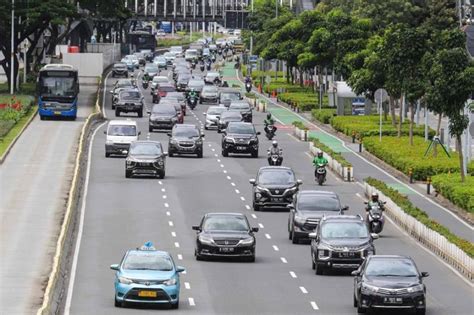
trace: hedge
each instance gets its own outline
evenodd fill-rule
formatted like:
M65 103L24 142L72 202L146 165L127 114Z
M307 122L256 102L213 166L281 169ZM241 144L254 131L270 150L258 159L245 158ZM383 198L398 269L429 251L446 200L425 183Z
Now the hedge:
M336 114L336 109L332 108L324 108L320 109L313 109L311 112L313 118L325 124L329 124L333 118Z
M339 162L342 166L347 167L352 167L351 163L350 163L342 156L340 152L333 151L332 149L321 142L317 139L315 138L311 138L310 141L312 141L315 146L320 149L326 153L332 158Z
M310 129L306 126L305 126L303 122L299 121L294 121L293 120L292 125L300 129L301 130L308 130Z
M34 98L30 96L22 95L15 96L7 95L0 95L0 137L4 137L13 127L17 122L29 112L34 102Z
M335 117L330 121L334 129L347 135L352 136L353 131L357 134L363 137L379 135L379 115L369 115L365 116L341 116ZM391 125L391 119L382 121L382 134L386 136L397 136L398 133L397 128L399 127ZM420 125L419 127L414 126L414 135L424 136L424 126ZM402 135L409 135L409 122L405 121L402 125ZM434 131L430 129L430 135L434 136Z
M406 213L410 215L429 228L444 236L450 242L457 246L472 258L474 255L474 244L467 240L459 237L451 232L449 229L429 217L427 213L416 207L415 207L407 197L401 194L396 190L389 187L383 182L370 177L365 179L366 182L380 191L394 202Z
M474 213L474 176L466 176L464 184L461 182L460 173L455 173L453 174L442 174L436 175L432 177L432 183L434 188L442 195L458 206L470 213Z
M413 178L416 180L426 180L427 178L437 174L452 172L459 172L459 160L457 152L450 153L451 157L447 157L440 147L437 158L433 157L431 151L425 158L424 154L430 142L424 142L424 138L416 136L414 138L414 145L410 146L409 141L409 137L395 137L385 136L380 143L379 137L367 137L363 138L363 144L366 150L380 159L407 175L411 167L413 171ZM468 170L473 171L474 163L470 163Z

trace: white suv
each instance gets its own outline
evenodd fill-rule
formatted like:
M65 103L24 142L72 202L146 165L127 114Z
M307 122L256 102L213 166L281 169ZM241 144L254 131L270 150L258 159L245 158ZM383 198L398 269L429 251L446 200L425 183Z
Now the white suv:
M125 150L128 154L129 147L131 142L138 140L138 136L142 133L137 130L137 125L136 121L130 120L113 120L109 122L107 129L104 133L106 136L105 153L105 157L108 157L113 154L120 155L126 155Z

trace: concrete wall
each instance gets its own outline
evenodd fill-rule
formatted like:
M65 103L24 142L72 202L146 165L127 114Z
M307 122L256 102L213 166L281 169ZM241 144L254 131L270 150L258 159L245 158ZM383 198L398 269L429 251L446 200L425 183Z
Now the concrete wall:
M71 65L78 69L79 78L80 84L96 84L98 79L102 74L104 68L103 53L67 53L63 55L63 63Z
M116 43L115 45L111 43L98 43L94 44L90 43L87 43L87 52L90 53L102 53L103 55L103 63L104 69L110 65L120 60L121 58L121 45Z

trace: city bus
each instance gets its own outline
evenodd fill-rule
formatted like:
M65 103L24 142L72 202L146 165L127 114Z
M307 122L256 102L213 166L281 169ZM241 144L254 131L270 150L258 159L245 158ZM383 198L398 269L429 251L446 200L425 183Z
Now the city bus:
M131 45L130 54L132 51L139 52L142 50L148 50L154 52L156 47L156 39L154 35L147 31L141 30L139 31L134 31L129 33L127 39L127 43L130 47Z
M78 71L73 66L64 64L47 64L39 72L37 80L37 93L39 110L38 110L41 120L43 120L47 117L60 117L69 118L74 120L77 116L77 112L79 87Z

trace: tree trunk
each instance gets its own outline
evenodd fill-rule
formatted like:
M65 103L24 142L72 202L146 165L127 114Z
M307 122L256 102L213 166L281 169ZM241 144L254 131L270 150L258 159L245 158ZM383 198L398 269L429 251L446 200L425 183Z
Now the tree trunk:
M287 66L286 69L286 74L287 72L286 79L287 83L290 83L290 67Z
M396 125L396 121L395 108L396 100L391 96L390 95L389 102L391 118L391 122L393 127L397 126Z
M414 103L410 102L409 106L410 110L410 116L409 133L409 142L412 147L414 144L413 136L414 122L415 110Z
M303 87L304 85L304 74L302 70L298 69L299 73L300 81L300 87Z
M438 116L438 120L436 130L436 136L440 137L440 131L442 118L442 114L439 114ZM437 157L438 152L437 147L437 143L435 140L433 150L433 157Z
M456 135L456 142L458 149L459 147L458 153L459 157L461 180L461 182L465 182L464 163L463 153L462 146L462 142L461 135Z
M402 123L403 111L403 107L401 103L402 101L400 98L399 103L400 101L399 112L399 119L398 124L397 137L399 137L400 139L402 132Z

